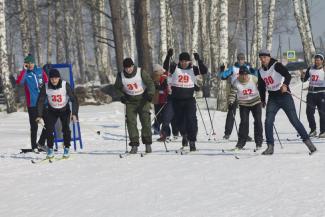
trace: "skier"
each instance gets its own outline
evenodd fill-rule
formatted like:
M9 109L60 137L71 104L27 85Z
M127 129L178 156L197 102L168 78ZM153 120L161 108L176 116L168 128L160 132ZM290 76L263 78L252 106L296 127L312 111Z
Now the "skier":
M37 143L37 134L38 126L35 120L37 117L37 102L39 95L40 90L44 85L44 84L48 82L48 78L46 74L42 69L37 67L35 63L34 57L30 54L24 58L24 69L20 73L17 78L16 83L19 84L24 85L26 101L28 111L30 127L31 143L31 147L33 152L38 153L40 148L44 146L46 138L46 133L44 129L43 129L40 137ZM46 120L45 115L44 118Z
M151 123L150 114L150 108L151 104L155 91L155 87L153 82L148 73L139 67L135 66L131 58L127 58L123 60L123 64L124 70L118 73L116 78L115 87L117 91L119 96L121 96L121 101L126 107L126 119L128 131L130 139L129 145L133 148L131 148L130 154L136 154L138 150L139 142L139 134L137 126L137 115L139 115L140 121L142 126L141 135L143 144L145 144L145 153L151 153L152 151L151 147L152 141Z
M306 111L307 117L309 124L310 130L309 137L316 137L317 135L315 118L314 117L316 106L319 114L320 122L320 131L319 138L325 138L325 82L324 61L324 56L321 54L316 54L314 58L314 65L308 68L306 72L301 71L301 78L302 82L306 82L309 78L309 85L307 97L307 104Z
M67 81L61 79L60 73L57 69L53 68L49 70L49 80L48 84L44 85L41 90L38 103L38 116L36 122L44 126L44 120L42 119L43 111L43 104L47 99L48 103L47 123L45 123L45 127L46 131L48 148L47 153L47 159L54 159L53 145L54 137L53 133L57 120L60 119L62 126L62 130L64 143L64 147L63 158L68 158L70 154L71 131L69 126L70 122L70 118L74 122L78 122L78 111L79 107L77 99L70 85ZM69 101L72 105L70 109Z
M239 74L239 69L241 66L245 66L249 70L250 74L256 75L256 73L249 63L245 62L245 56L242 52L237 55L237 62L226 70L224 70L224 66L221 66L220 69L219 77L223 80L230 78L231 85L235 80L236 80ZM237 100L235 100L232 107L228 107L228 111L226 120L224 136L223 138L225 139L229 139L233 129L237 107ZM248 136L247 141L252 141L252 138Z
M239 105L240 115L241 121L239 127L238 140L236 148L241 149L245 146L247 139L248 135L249 123L249 114L251 110L254 120L254 138L257 149L261 148L263 140L263 130L261 118L262 112L262 107L260 97L258 90L257 85L258 80L256 76L250 74L249 69L245 66L241 66L239 70L239 75L237 79L232 83L231 89L229 97L229 108L231 109L234 105L236 98Z
M301 137L303 141L308 148L311 153L315 152L316 148L313 144L308 135L304 127L298 118L292 96L291 97L289 86L291 80L291 76L286 68L279 62L271 57L269 50L261 50L259 53L259 57L262 65L258 72L258 86L260 94L263 107L266 105L265 98L265 93L267 89L269 95L267 104L266 109L265 132L266 135L267 149L261 154L266 155L272 155L274 151L274 143L273 130L275 117L277 113L280 109L283 109L287 116L290 122L295 128Z
M171 133L170 128L170 124L171 124L173 136L175 140L176 139L178 135L178 127L176 126L173 107L170 95L171 93L171 88L169 84L168 85L169 75L170 75L168 71L164 69L161 65L157 64L155 64L153 68L153 74L155 74L155 79L154 79L156 90L158 93L157 101L159 102L159 106L156 110L156 115L158 111L159 112L158 117L155 119L158 119L160 124L161 124L160 134L160 138L156 139L158 140L156 141L163 142L167 140L170 140Z
M196 151L196 145L195 145L198 129L196 111L196 101L194 97L194 93L196 81L196 76L207 73L208 69L200 58L198 53L193 53L195 59L198 63L198 66L193 66L191 59L190 54L186 52L182 52L179 56L179 63L177 64L174 62L170 62L170 58L172 57L173 53L173 49L169 49L168 53L164 62L164 67L165 69L169 68L171 75L171 95L177 124L183 137L182 145L185 146L188 142L190 147L190 151Z

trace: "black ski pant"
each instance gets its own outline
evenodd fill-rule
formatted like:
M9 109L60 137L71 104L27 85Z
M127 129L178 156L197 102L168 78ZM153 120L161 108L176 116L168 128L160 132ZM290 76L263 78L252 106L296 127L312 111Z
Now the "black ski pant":
M29 120L30 126L31 145L31 147L32 149L37 148L37 139L38 123L37 125L36 119L38 116L37 107L28 107ZM44 128L43 127L38 143L43 146L45 144L46 136L46 132ZM48 109L44 108L43 117L44 122L46 123L47 119L46 117L47 115L47 110Z
M172 100L168 100L162 112L163 119L162 124L162 131L163 135L168 136L172 135L171 134L170 125L171 123L172 130L172 134L175 136L177 136L179 132L179 129L177 125L177 121L175 115L173 104Z
M316 124L314 115L315 113L316 107L317 107L319 115L320 121L320 133L324 133L325 131L325 92L322 92L318 93L308 93L307 96L307 104L306 111L307 117L311 131L317 130L316 129Z
M62 126L62 130L64 143L64 147L70 147L71 137L71 131L69 126L70 124L70 119L71 113L70 109L62 110L64 111L58 110L53 110L49 109L48 111L47 120L47 124L45 125L46 129L47 140L47 144L49 148L53 148L54 138L54 134L53 134L57 120L60 119Z
M182 135L187 135L188 140L191 141L196 141L198 129L198 126L196 112L196 101L194 97L193 98L185 99L173 99L173 103L176 120L177 125L179 128Z
M240 115L241 121L239 126L238 141L237 145L235 145L239 148L243 148L245 146L247 139L249 131L249 115L251 111L254 118L254 139L257 147L262 147L263 137L262 114L262 107L261 103L260 103L253 106L240 106L239 111L240 109Z
M225 130L224 134L227 135L231 135L233 128L235 120L235 118L237 107L237 101L235 101L234 104L231 109L228 109L227 117L226 118Z

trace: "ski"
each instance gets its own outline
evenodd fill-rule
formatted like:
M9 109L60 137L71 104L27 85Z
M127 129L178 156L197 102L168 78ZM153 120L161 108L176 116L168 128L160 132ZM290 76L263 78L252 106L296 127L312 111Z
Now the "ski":
M236 149L235 147L234 149L231 150L233 151L229 150L228 151L223 149L222 148L222 153L233 156L235 159L240 159L236 153L233 153L237 150Z
M54 159L43 158L45 159L37 159L39 160L33 159L32 158L31 163L35 164L50 163L54 163L52 162L56 159L52 158Z

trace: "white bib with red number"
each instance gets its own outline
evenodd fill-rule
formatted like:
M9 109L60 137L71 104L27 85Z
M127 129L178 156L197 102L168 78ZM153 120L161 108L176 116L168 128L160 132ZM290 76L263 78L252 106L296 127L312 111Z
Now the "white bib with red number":
M171 86L183 88L194 88L195 82L196 82L196 78L194 73L193 68L187 69L182 69L178 67L177 66L173 74L172 75L171 82Z
M243 101L247 100L251 100L259 96L259 92L257 86L257 84L253 81L252 76L253 75L249 75L249 81L246 83L242 83L238 81L240 80L236 80L233 84L237 89L237 96L238 100Z
M69 100L69 97L67 96L66 87L66 81L62 81L62 85L61 88L56 89L52 89L48 88L48 84L46 84L46 92L48 100L49 103L52 108L59 109L64 108L67 104Z
M233 84L237 79L239 75L239 68L234 66L233 67L233 74L231 76L231 84Z
M136 74L134 77L130 78L125 77L123 72L121 73L122 77L123 91L127 94L132 96L141 95L144 91L146 87L144 83L143 82L141 75L141 68L138 67L137 70Z
M280 90L280 88L282 85L284 81L284 77L274 69L274 67L277 62L275 62L269 69L265 71L263 68L260 68L259 72L260 72L261 77L264 81L265 82L266 90L271 91L275 91Z
M323 69L323 68L319 69L310 69L309 74L310 74L310 78L309 85L315 87L325 87L325 73Z

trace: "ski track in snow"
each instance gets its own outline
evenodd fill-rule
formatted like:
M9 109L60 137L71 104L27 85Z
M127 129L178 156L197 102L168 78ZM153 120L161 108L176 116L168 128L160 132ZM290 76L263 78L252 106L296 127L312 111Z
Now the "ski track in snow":
M286 141L287 138L296 138L296 133L281 110L278 115L275 123L284 147L282 150L276 141L274 156L261 156L252 151L255 146L254 142L247 142L247 149L235 154L241 159L235 159L231 153L221 153L222 149L232 149L236 144L235 127L230 142L216 143L213 139L209 141L203 127L201 118L198 113L199 132L197 147L199 151L192 154L183 155L175 154L174 150L180 149L181 139L166 144L171 152L165 152L163 143L153 142L153 153L142 157L140 155L130 156L120 159L119 154L125 152L123 104L118 103L102 106L86 106L80 108L80 122L85 148L71 154L71 159L51 163L31 164L30 159L44 159L45 154L19 154L19 148L29 148L29 126L27 113L21 112L10 114L0 113L1 122L0 127L0 216L29 217L29 216L66 217L76 216L80 217L99 216L126 217L130 216L143 217L213 217L217 216L234 217L275 217L282 216L325 217L325 150L323 142L315 143L319 151L314 156L309 156L307 149L301 141ZM214 125L217 141L223 136L226 113L215 112ZM210 130L210 124L204 100L198 99L208 130ZM303 102L302 119L304 126L308 126L305 113L305 106ZM62 155L61 147L56 155ZM250 130L252 137L253 127L251 123ZM264 143L259 153L266 147ZM154 142L159 136L153 136ZM299 101L295 100L298 109ZM239 114L236 119L239 125ZM102 132L99 136L96 131ZM140 150L145 150L141 145Z

